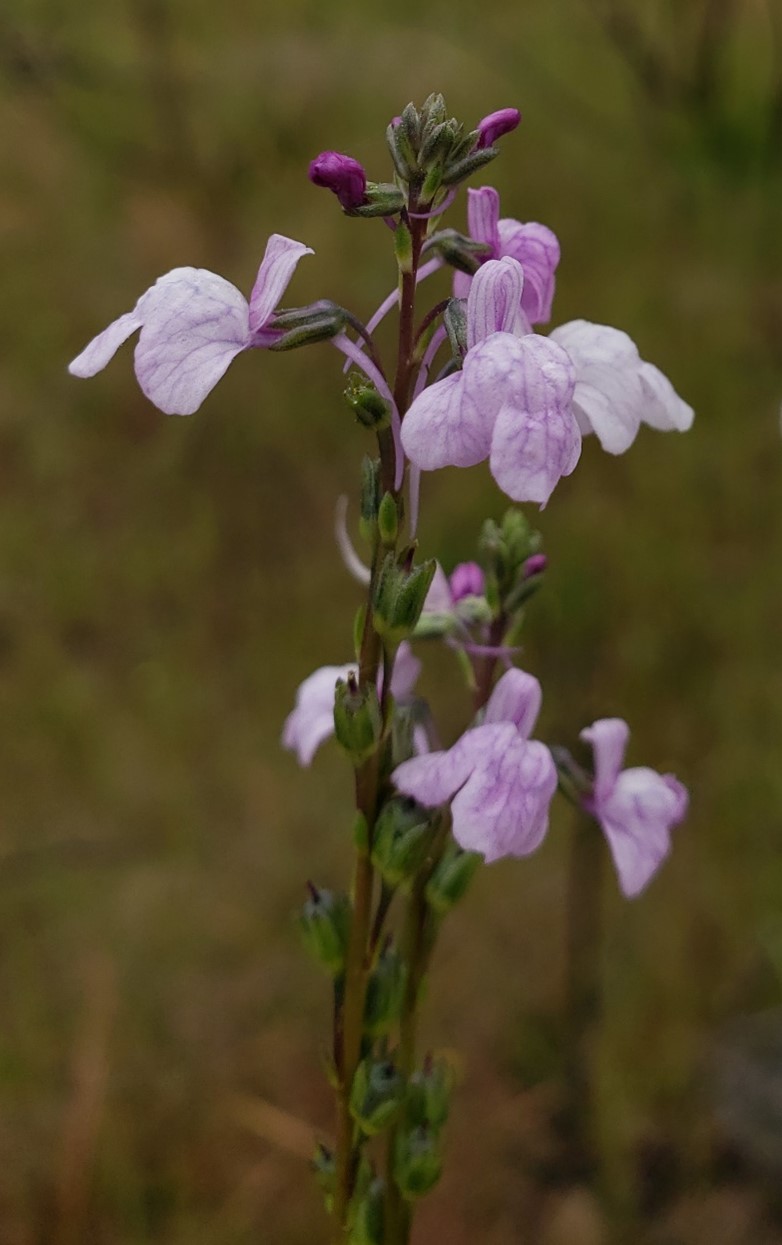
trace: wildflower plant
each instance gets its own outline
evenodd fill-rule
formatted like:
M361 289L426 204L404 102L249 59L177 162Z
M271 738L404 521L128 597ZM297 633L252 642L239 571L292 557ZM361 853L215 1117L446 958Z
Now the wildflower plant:
M418 1049L417 1022L422 987L440 929L482 863L534 853L548 832L550 807L558 789L585 812L580 842L602 827L625 895L641 892L670 851L670 832L686 815L687 792L675 778L644 768L621 769L629 730L619 718L601 719L580 733L593 752L593 771L534 736L543 692L536 676L517 667L523 619L547 573L540 535L516 504L484 524L471 557L447 572L417 540L420 473L487 462L498 487L514 503L547 504L561 479L577 469L583 436L594 433L609 454L627 451L643 423L660 430L689 429L694 413L623 331L579 320L542 333L551 314L560 246L549 227L500 217L498 192L489 186L467 190L467 233L442 224L467 179L483 174L521 118L515 108L500 109L469 130L449 116L441 95L431 95L419 109L410 103L387 127L392 180L373 182L356 159L326 151L310 163L310 181L333 192L352 228L372 228L393 247L399 284L366 322L328 299L291 309L280 304L309 246L276 233L269 239L249 300L224 278L202 269L178 268L164 276L71 363L73 375L94 376L136 330L135 370L144 393L166 414L190 414L200 406L239 352L257 347L275 353L328 341L347 361L345 399L376 448L364 458L357 498L364 557L350 543L340 502L336 535L347 569L363 584L364 598L336 665L326 665L303 678L281 739L304 767L332 735L353 769L356 817L347 836L354 856L352 883L342 891L313 886L298 919L304 942L332 982L334 1005L328 1072L337 1104L334 1136L318 1146L313 1165L331 1218L334 1244L399 1245L410 1240L415 1205L437 1182L454 1078L443 1054ZM444 747L431 709L416 690L422 661L433 644L447 645L464 677L470 724ZM450 272L451 293L421 312L421 283L442 268ZM396 356L382 358L373 331L392 310L398 319Z

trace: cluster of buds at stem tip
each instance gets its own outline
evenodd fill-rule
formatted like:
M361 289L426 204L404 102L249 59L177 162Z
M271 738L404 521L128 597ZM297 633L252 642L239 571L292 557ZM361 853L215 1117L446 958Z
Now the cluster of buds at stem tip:
M521 511L511 508L505 514L500 524L488 519L483 526L480 541L480 549L486 572L486 595L495 614L503 613L511 618L517 614L541 584L547 565L547 557L540 552L541 536L530 525Z
M514 109L507 109L483 119L475 130L466 131L464 125L448 115L443 95L437 93L429 96L419 110L411 103L406 106L399 117L394 117L387 130L387 141L397 174L403 184L415 188L416 198L420 204L430 204L441 189L456 185L497 157L498 149L493 145L495 140L518 125L520 114Z
M436 570L436 562L432 559L413 567L414 548L407 549L399 560L393 552L388 553L382 563L375 587L373 603L373 626L388 646L395 647L403 640L413 634Z

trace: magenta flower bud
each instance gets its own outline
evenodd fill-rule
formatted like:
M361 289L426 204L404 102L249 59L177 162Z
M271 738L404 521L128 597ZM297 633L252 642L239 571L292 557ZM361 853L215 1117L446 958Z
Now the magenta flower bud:
M529 556L523 564L522 573L523 581L540 574L546 570L548 565L548 558L543 552Z
M342 207L347 210L357 207L364 201L367 182L365 171L360 163L351 157L337 152L330 151L321 153L310 163L308 175L313 184L330 189L337 197Z
M485 584L483 569L475 561L457 564L449 579L449 583L452 599L454 604L468 596L483 596Z
M491 146L501 137L517 128L522 116L517 108L505 108L496 111L483 118L478 124L477 128L479 137L476 146L478 150Z

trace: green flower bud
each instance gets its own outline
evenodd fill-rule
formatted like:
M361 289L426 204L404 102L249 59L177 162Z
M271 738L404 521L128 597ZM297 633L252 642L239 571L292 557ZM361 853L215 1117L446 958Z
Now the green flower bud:
M344 394L346 400L361 425L371 431L379 431L389 426L391 421L390 406L374 386L358 373L351 373Z
M424 1127L417 1127L411 1130L401 1131L397 1137L394 1149L393 1172L395 1181L403 1197L408 1200L413 1200L429 1192L439 1180L442 1169L442 1157L437 1136Z
M355 1195L350 1210L350 1223L347 1240L348 1245L383 1245L384 1237L384 1205L385 1183L379 1178L374 1178L364 1193Z
M479 854L464 851L452 841L436 867L426 887L425 895L428 905L439 915L444 915L463 897L482 859Z
M387 492L383 496L378 511L378 529L381 541L384 545L393 549L397 541L399 526L399 510L397 502L391 493Z
M415 1124L437 1133L447 1120L454 1083L453 1068L442 1055L435 1057L427 1057L423 1067L414 1073L409 1082L406 1100L406 1119Z
M442 180L444 185L452 185L457 184L488 164L500 154L497 147L490 146L482 149L472 151L459 158L452 157L444 171Z
M430 560L409 570L399 565L393 555L389 554L383 563L377 581L373 606L373 623L376 631L391 645L397 645L414 632L436 569L436 561Z
M420 110L420 119L421 131L424 135L445 121L447 116L447 108L442 92L433 92L426 99Z
M381 954L368 982L364 1018L364 1032L373 1037L377 1037L389 1032L401 1012L407 979L407 967L394 946L388 946Z
M478 269L482 260L490 256L492 250L488 244L477 242L453 229L448 228L433 234L424 247L424 252L427 256L433 251L438 253L449 265L472 276Z
M376 689L373 685L360 686L352 671L346 680L338 680L335 692L334 719L336 740L347 753L356 768L376 751L382 734L382 717Z
M376 821L372 847L372 862L389 885L395 886L414 875L426 859L434 831L427 811L410 798L401 796L392 798L384 804Z
M284 351L324 340L328 340L343 331L348 322L347 314L344 309L328 300L322 300L306 307L290 309L276 313L269 327L283 331L283 336L272 344L270 348L276 351Z
M404 1080L391 1061L376 1062L369 1058L362 1061L356 1071L350 1093L350 1113L365 1134L374 1135L384 1130L396 1117L404 1097Z
M423 182L420 193L420 200L422 204L430 204L434 199L442 184L443 178L442 170L438 165L434 165L427 173Z
M343 971L349 936L352 913L352 908L348 897L325 889L319 890L310 884L310 895L298 917L298 925L304 944L314 959L335 976Z

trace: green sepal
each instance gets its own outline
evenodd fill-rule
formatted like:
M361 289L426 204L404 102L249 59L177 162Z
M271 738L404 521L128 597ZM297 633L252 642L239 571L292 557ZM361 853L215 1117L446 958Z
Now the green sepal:
M482 858L479 854L462 850L455 842L451 841L434 871L426 887L425 895L428 905L439 915L444 915L464 896L477 869L482 862Z
M404 1098L404 1081L394 1064L388 1060L377 1062L369 1058L362 1060L357 1069L351 1087L349 1107L352 1117L366 1135L372 1136L386 1129L396 1117Z
M424 1127L417 1127L413 1129L400 1131L395 1140L393 1159L393 1170L394 1180L402 1196L407 1200L414 1200L428 1193L439 1181L442 1170L442 1155L437 1134Z
M373 625L389 646L396 646L403 640L413 634L436 570L436 563L433 558L409 570L399 565L393 555L389 553L383 563L377 581L373 606Z
M348 215L369 218L395 215L404 208L406 201L404 192L397 186L392 183L370 183L366 187L365 200L362 204L349 210Z
M339 679L336 684L334 710L335 738L357 768L376 751L382 736L382 717L376 689L373 684L359 685L351 672L347 680Z
M350 1206L347 1245L384 1245L384 1215L385 1183L380 1177L374 1177L365 1191L355 1193Z
M412 1124L437 1132L442 1128L448 1117L455 1080L454 1068L443 1054L427 1058L423 1066L412 1075L408 1084L406 1100L406 1119Z
M394 232L394 249L398 267L400 274L412 274L413 266L412 236L410 229L404 221L400 219Z
M364 1016L364 1033L371 1037L378 1037L388 1033L399 1018L403 1004L408 973L407 966L394 946L390 944L381 954L368 980Z
M343 971L345 962L352 915L352 905L346 895L312 887L311 894L298 916L298 927L305 946L315 960L319 963L334 977Z
M384 804L375 823L372 847L372 862L389 885L396 886L410 878L416 873L425 860L432 841L434 830L429 812L411 798L403 796L394 796Z
M378 510L378 530L382 544L391 549L395 547L398 536L399 526L399 509L397 501L390 492L385 492L381 500Z

